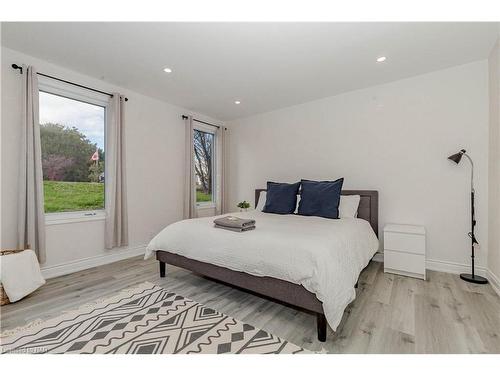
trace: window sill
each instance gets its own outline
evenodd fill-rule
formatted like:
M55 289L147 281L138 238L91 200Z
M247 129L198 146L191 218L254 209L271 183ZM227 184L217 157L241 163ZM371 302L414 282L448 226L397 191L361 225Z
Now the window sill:
M198 204L197 203L196 208L200 210L207 209L212 209L216 208L216 204L214 203L207 203L203 204Z
M55 225L67 224L92 221L105 221L106 215L104 210L99 211L84 211L80 212L58 213L53 213L45 214L45 222L46 226Z

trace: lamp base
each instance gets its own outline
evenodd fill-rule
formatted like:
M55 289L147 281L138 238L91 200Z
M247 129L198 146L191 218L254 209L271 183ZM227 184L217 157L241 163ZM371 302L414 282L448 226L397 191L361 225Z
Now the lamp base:
M460 274L460 278L465 281L472 283L479 284L487 284L488 282L489 281L485 278L477 275L472 276L471 274Z

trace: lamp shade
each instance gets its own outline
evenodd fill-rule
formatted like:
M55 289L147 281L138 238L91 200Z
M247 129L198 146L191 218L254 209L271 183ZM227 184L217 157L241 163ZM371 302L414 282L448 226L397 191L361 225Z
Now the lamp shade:
M463 155L466 151L463 148L460 152L449 156L448 159L458 164L461 160Z

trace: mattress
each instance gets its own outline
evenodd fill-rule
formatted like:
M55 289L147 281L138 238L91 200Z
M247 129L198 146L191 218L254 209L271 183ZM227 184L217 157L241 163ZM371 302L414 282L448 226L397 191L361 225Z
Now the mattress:
M227 214L243 218L256 220L256 230L241 233L215 228L213 222L215 217L199 218L180 221L169 225L153 238L146 249L145 258L149 258L158 250L163 250L189 258L257 276L267 276L299 284L309 291L315 294L322 303L326 318L332 329L336 329L348 304L355 299L356 291L354 286L362 270L378 250L379 242L368 221L359 218L339 219L330 219L310 216L269 214L258 211L250 211Z

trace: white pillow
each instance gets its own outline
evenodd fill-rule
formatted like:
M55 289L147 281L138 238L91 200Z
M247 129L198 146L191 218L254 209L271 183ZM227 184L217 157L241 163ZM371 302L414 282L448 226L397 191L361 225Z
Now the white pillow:
M299 205L301 197L302 196L298 194L297 197L296 207L294 213L297 214L298 212Z
M347 196L341 195L340 199L339 208L339 218L353 218L357 217L357 212L359 205L360 199L360 195L351 195ZM298 209L301 196L297 194L297 204L294 213L298 213Z
M262 211L265 205L266 201L267 192L265 191L261 191L260 194L258 201L257 208L256 206L256 211Z
M357 214L360 201L360 195L343 195L340 197L339 210L339 218L353 218L357 217Z
M341 195L340 199L339 208L339 218L353 218L357 217L357 213L360 201L360 195ZM266 197L267 193L265 191L261 191L259 198L258 204L256 208L257 211L262 211L265 205L266 201ZM301 196L297 194L297 199L296 208L294 213L298 213L298 209Z

